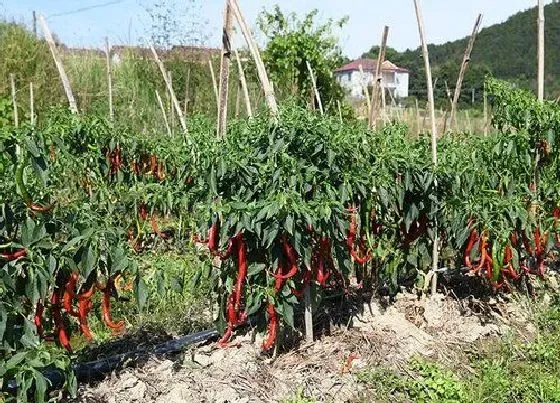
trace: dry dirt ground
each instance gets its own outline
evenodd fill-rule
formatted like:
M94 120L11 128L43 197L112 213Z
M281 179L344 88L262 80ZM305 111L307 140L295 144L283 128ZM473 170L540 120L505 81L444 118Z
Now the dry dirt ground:
M400 294L394 304L385 308L377 303L365 306L364 313L354 318L347 328L333 330L330 334L311 344L301 344L288 352L278 354L275 359L262 354L260 349L261 339L251 342L251 335L237 335L238 346L220 350L214 343L193 347L186 353L171 359L153 358L142 366L114 373L101 383L80 387L78 402L159 402L163 403L190 402L278 402L298 395L312 397L315 401L336 402L372 401L365 386L357 380L356 373L367 367L382 365L401 369L412 356L420 354L431 357L444 358L476 341L500 336L512 331L531 334L535 329L524 313L530 311L522 301L491 300L483 303L472 298L459 301L451 296L438 295L419 300L415 294Z

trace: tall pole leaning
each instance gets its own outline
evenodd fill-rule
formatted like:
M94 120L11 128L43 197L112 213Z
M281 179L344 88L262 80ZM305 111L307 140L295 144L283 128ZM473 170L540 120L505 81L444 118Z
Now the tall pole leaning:
M269 79L257 45L253 37L248 25L241 12L237 0L227 0L232 9L233 14L240 28L255 62L259 79L263 88L267 105L272 115L277 117L278 113L278 107L273 88Z
M218 124L217 131L218 137L222 137L226 135L227 127L228 103L229 93L229 87L230 69L232 49L231 48L231 37L233 21L231 7L228 1L226 0L226 5L224 13L224 21L222 39L222 49L220 75L218 110Z
M242 64L237 50L236 48L235 52L238 69L239 78L241 87L242 88L246 106L246 112L248 117L252 117L252 110L249 93L246 78Z
M70 110L74 113L78 113L78 108L70 84L70 82L57 52L55 42L44 18L42 15L39 15L39 21L41 25L44 35L52 55L64 88L69 104Z
M460 96L463 79L468 66L476 37L479 31L482 20L482 14L479 14L475 23L469 42L464 54L459 75L455 89L454 96L452 101L451 110L451 122L457 129L456 110L458 101Z
M419 0L413 0L415 8L419 33L426 72L427 90L430 117L431 121L431 137L432 161L434 168L437 167L438 162L437 153L437 130L435 112L433 84L428 51L422 14L419 2ZM437 283L437 273L439 256L438 245L437 221L435 225L432 256L432 268L431 272L432 278L432 294L435 294Z
M111 61L110 57L111 51L109 43L108 37L105 37L105 44L106 60L107 80L108 90L109 112L109 117L111 121L114 120L113 97L112 80Z
M545 67L545 23L544 4L544 0L538 0L538 98L541 103L544 99L544 89Z
M389 26L385 26L383 31L381 45L379 49L378 59L376 69L376 74L374 79L374 83L372 97L371 107L369 113L369 127L376 127L379 113L380 99L379 100L380 90L382 87L382 67L385 60L386 50L389 30ZM383 88L381 95L383 96L384 92Z

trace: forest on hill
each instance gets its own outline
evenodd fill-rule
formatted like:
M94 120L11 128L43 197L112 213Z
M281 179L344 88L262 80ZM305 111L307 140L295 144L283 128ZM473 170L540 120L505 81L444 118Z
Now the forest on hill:
M471 61L463 86L461 101L464 105L472 101L472 91L474 88L475 104L481 104L483 97L483 84L485 75L490 74L497 78L515 82L520 88L536 89L537 64L537 7L512 15L507 21L484 28L480 31L472 54ZM438 45L428 45L435 84L438 107L447 103L447 88L453 92L466 46L471 33L464 38ZM560 3L556 1L545 7L546 67L545 87L546 97L556 99L560 94L560 53L560 49L557 45L560 41L560 27L555 21L560 21ZM394 49L388 49L387 58L398 65L410 69L410 95L424 100L426 92L425 71L420 48L401 52ZM368 52L364 53L363 57L377 58L378 46L374 45Z

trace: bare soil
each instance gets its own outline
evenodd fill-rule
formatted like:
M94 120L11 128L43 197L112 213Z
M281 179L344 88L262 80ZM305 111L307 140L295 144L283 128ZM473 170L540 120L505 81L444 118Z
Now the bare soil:
M393 368L404 368L411 357L417 355L453 359L453 355L477 341L497 338L509 332L520 332L529 337L536 330L528 318L530 310L522 300L488 299L483 302L472 297L460 300L440 294L430 298L419 299L416 295L404 293L399 295L394 303L384 308L377 301L364 306L363 313L356 315L346 326L334 328L312 344L299 344L289 351L279 353L276 358L263 354L260 348L262 338L258 336L253 341L250 333L236 336L236 345L226 349L220 349L213 343L197 346L178 356L151 359L142 366L123 370L110 376L100 383L80 387L78 402L159 402L164 403L187 402L278 402L300 394L322 402L345 402L372 401L365 386L357 380L356 373L367 368L381 365Z

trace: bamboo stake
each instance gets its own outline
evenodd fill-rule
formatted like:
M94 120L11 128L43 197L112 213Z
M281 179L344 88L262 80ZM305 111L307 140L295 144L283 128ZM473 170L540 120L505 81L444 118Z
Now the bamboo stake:
M311 343L314 341L313 321L312 312L312 303L311 292L311 288L309 285L305 287L304 292L305 319L306 337L306 342Z
M416 122L417 132L417 136L420 136L421 130L421 126L420 128L421 123L419 107L418 100L416 97L415 101L416 113Z
M483 115L484 123L484 137L488 136L488 105L487 98L486 83L484 83L483 99L484 107L484 117Z
M368 87L365 78L365 76L362 65L360 63L359 67L360 75L360 79L365 98L366 98L367 107L368 111L371 109L371 100Z
M110 56L111 50L109 44L108 37L105 37L106 64L107 74L108 95L109 103L109 116L110 120L114 120L113 97L112 79L111 64Z
M238 69L240 83L242 88L246 106L247 117L252 117L252 110L249 93L246 79L243 67L237 50L236 48L235 52Z
M46 40L58 71L69 103L70 109L73 113L78 113L78 108L71 87L70 82L60 59L57 52L55 43L51 33L45 20L43 16L39 14L39 20Z
M343 121L342 109L340 100L337 100L338 109L340 122L342 125Z
M184 110L184 115L187 115L187 108L189 101L190 93L189 95L190 79L191 72L190 67L187 71L187 77L185 83L185 91Z
M168 93L169 103L170 123L170 125L172 133L175 126L175 115L172 102L172 97L170 93ZM173 84L172 73L171 71L167 71L168 80L170 84L170 88L173 88Z
M321 115L324 115L324 111L322 103L320 94L317 87L316 80L311 64L307 60L306 62L307 68L309 72L312 83L312 87L315 97L316 100L318 104Z
M389 31L389 27L385 26L383 31L381 45L379 51L374 82L372 97L372 105L369 110L369 127L376 127L377 121L379 114L379 92L382 82L382 68L385 58L388 36Z
M238 24L255 61L256 66L259 79L263 88L267 104L274 117L278 114L278 108L274 92L269 79L257 45L253 38L252 34L240 10L237 0L228 0Z
M240 114L241 92L242 93L241 83L242 82L238 81L236 96L235 109L235 117L238 118Z
M455 126L457 130L456 110L461 91L463 81L466 70L467 70L476 37L479 31L482 21L483 15L479 14L475 22L471 36L468 44L464 54L458 78L455 89L454 96L452 101L451 116L451 121Z
M212 61L211 58L208 62L211 76L212 83L214 91L216 102L216 104L219 111L219 98L218 87L214 70Z
M226 5L224 13L224 19L222 41L222 50L220 74L219 98L218 105L218 124L217 133L219 137L225 136L227 129L228 101L229 95L229 85L231 56L231 39L233 20L231 7L228 1L226 0Z
M538 98L541 103L544 99L544 95L545 61L545 23L544 4L544 0L538 0Z
M168 90L177 115L179 118L184 134L186 140L191 143L188 137L188 131L185 118L183 114L172 87L168 79L165 68L156 51L153 45L151 45L151 51L163 77Z
M35 126L36 120L34 104L34 89L33 84L34 83L30 82L29 91L30 89L30 111L31 117L30 115L31 125L34 126Z
M424 25L421 11L419 3L419 0L413 0L415 8L417 20L420 39L422 46L422 51L425 65L428 97L429 106L431 121L431 136L432 162L435 168L438 164L437 157L437 129L436 125L434 95L432 77L430 65L429 56L425 35ZM432 257L432 271L433 275L432 288L432 294L436 294L437 280L437 274L439 255L438 245L437 222L435 224L436 230L434 234Z
M12 73L9 74L11 88L11 92L13 111L14 126L17 128L19 127L18 106L17 105L15 79L15 75Z
M470 115L468 110L466 110L465 113L466 114L467 126L470 134L474 133L473 132L473 129L470 117Z
M156 97L161 110L164 122L165 125L169 136L172 136L172 132L167 117L167 113L161 97L158 91L156 89L155 91Z

